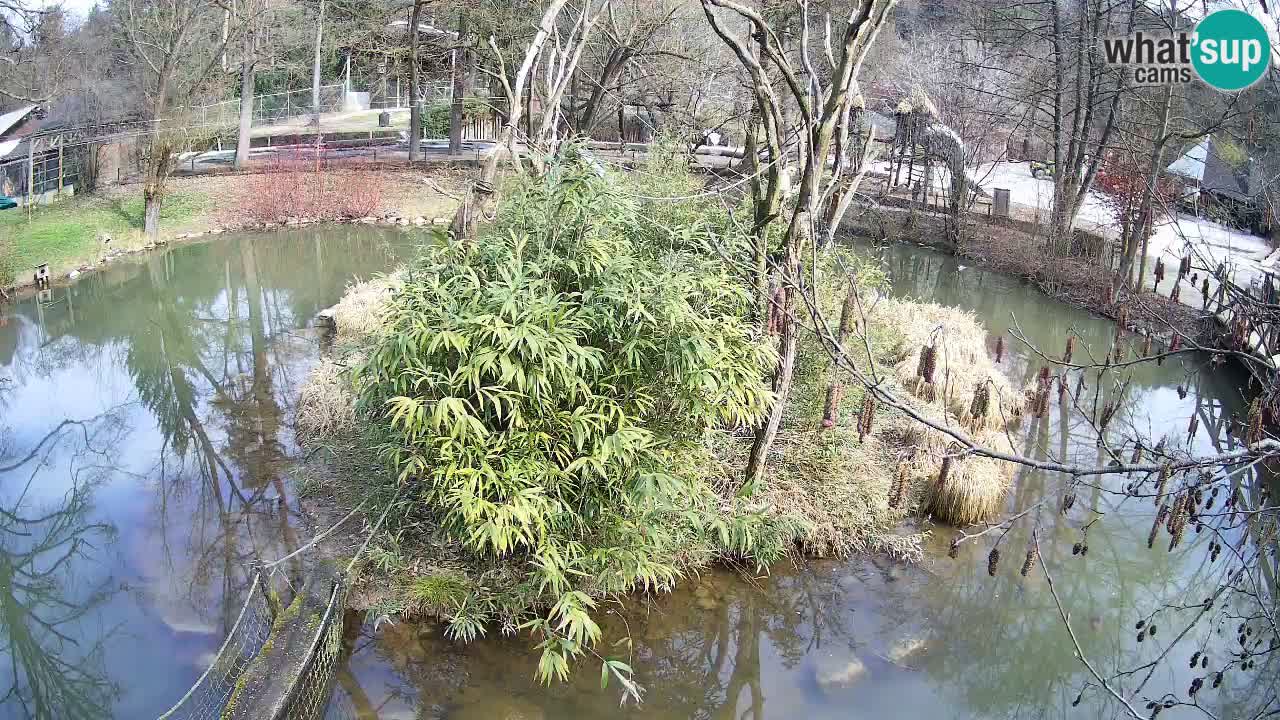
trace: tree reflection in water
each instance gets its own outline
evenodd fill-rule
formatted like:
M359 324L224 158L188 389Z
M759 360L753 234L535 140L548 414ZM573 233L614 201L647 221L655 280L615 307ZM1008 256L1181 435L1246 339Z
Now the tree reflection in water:
M494 638L462 647L444 638L442 628L431 622L383 624L375 634L368 626L347 641L354 655L338 674L343 717L359 720L406 716L463 720L509 717L643 718L754 719L783 716L796 708L837 710L859 679L839 675L865 658L874 671L887 667L882 639L855 640L854 618L845 601L850 583L861 583L828 564L822 571L778 569L768 578L752 578L720 570L708 571L671 595L629 599L625 610L618 604L601 622L607 638L618 642L608 653L632 663L647 689L642 707L619 707L617 692L600 689L599 674L590 667L575 674L568 683L542 687L532 675L537 659L525 638ZM880 569L869 563L866 582L878 586L885 581ZM778 683L783 674L800 681Z
M63 498L53 502L35 502L30 495L37 470L71 427L80 432L83 443L79 455L106 455L103 444L116 428L116 418L111 413L89 421L61 423L27 456L13 460L0 455L0 474L15 480L29 472L26 484L16 496L0 501L0 633L4 643L0 650L0 676L8 682L0 697L0 710L39 720L98 720L119 694L119 689L107 676L104 651L115 629L100 627L96 614L120 589L111 575L93 581L78 565L99 565L101 555L117 536L114 525L93 521L93 494L103 476L102 467L89 464L72 469L72 485Z
M90 718L147 718L165 710L203 669L240 607L254 560L279 558L298 546L302 523L286 473L295 447L289 423L297 386L316 357L316 339L305 330L315 313L336 301L351 278L385 271L416 239L366 228L310 228L303 231L228 238L180 246L120 261L42 298L26 298L1 309L8 321L0 324L0 424L16 430L12 437L0 426L0 495L31 480L46 496L65 476L72 453L90 458L99 444L120 449L119 457L92 457L100 487L95 517L118 522L125 532L106 563L83 540L62 568L75 579L107 573L129 580L129 589L108 602L71 582L100 604L111 605L102 614L121 626L110 643L84 630L46 639L67 649L106 655L108 675L122 690L99 698ZM114 441L89 445L76 422L57 427L46 444L34 437L58 424L52 414L83 417L113 403L124 403ZM79 718L73 711L57 708L36 717ZM287 568L295 581L303 571L300 558ZM3 704L0 718L25 716ZM42 457L17 468L28 452Z

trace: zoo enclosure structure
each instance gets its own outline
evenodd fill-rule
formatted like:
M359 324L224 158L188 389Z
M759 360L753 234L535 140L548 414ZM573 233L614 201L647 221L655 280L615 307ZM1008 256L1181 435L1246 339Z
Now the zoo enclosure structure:
M14 199L21 205L50 202L59 195L72 194L79 188L92 185L95 180L86 145L58 132L58 134L34 135L23 140L8 160L0 161L0 194Z
M317 112L326 113L338 112L346 108L346 93L344 84L332 84L321 87L318 108L311 88L253 96L251 126L269 125L312 116ZM239 121L241 98L194 107L192 111L193 122L203 125L235 127Z

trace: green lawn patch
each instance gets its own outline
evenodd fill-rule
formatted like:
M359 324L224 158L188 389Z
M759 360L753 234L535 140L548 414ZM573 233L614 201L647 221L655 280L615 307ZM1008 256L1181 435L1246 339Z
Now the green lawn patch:
M112 249L135 249L142 246L143 202L140 191L126 197L86 196L34 208L29 220L26 209L20 208L0 212L0 233L13 243L15 273L20 280L35 264L47 262L55 273L64 272L87 263L95 263L104 251L98 239L104 234L112 237ZM166 198L161 215L162 232L173 232L196 217L213 210L213 199L204 193L189 191L175 191Z

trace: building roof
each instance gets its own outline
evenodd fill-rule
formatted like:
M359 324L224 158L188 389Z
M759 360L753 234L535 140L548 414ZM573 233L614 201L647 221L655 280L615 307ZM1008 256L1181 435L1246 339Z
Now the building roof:
M18 125L38 108L36 105L29 105L0 115L0 137L2 137Z
M1201 190L1219 194L1238 200L1249 200L1260 191L1262 187L1252 187L1249 164L1239 170L1225 159L1216 140L1210 135L1194 146L1167 167L1168 172L1196 181Z
M1167 172L1200 182L1203 178L1209 143L1209 139L1205 138L1168 166Z

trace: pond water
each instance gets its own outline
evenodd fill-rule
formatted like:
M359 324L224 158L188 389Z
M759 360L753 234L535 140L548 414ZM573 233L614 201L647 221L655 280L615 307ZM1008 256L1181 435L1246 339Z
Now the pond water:
M318 311L336 302L350 278L384 270L415 244L406 234L341 227L262 236L231 236L120 261L77 282L0 307L0 637L0 718L151 719L167 709L205 669L240 607L252 558L275 559L311 535L299 518L282 471L295 448L290 428L297 387L317 356L317 339L307 326Z
M250 560L283 556L313 533L296 509L286 471L297 451L290 428L297 387L318 355L318 336L309 326L314 313L336 301L349 279L383 270L413 247L414 237L362 227L230 237L168 249L0 309L0 569L6 576L0 594L1 720L15 717L152 719L185 691L217 649L248 583ZM1006 556L994 578L986 575L987 542L968 544L954 561L945 556L952 531L933 527L924 563L910 567L881 558L810 562L754 577L716 569L690 579L675 593L610 609L605 626L610 638L632 637L607 653L629 659L646 691L643 705L619 708L616 686L603 691L594 667L548 689L532 679L537 657L526 639L491 637L464 647L450 643L436 624L355 625L328 717L382 720L421 718L1032 718L1101 716L1096 690L1075 710L1070 705L1086 677L1042 576L1017 573L1028 534L1020 526L1001 542ZM1200 602L1217 575L1196 535L1174 553L1146 549L1150 505L1100 493L1104 517L1088 527L1088 557L1073 556L1090 501L1063 517L1051 502L1040 510L1041 543L1074 630L1089 658L1108 673L1150 661L1190 618L1184 611L1162 613L1160 642L1136 643L1132 624L1164 597ZM1013 280L959 265L953 259L912 245L875 250L892 274L894 293L968 307L995 332L1017 324L1035 342L1058 349L1071 328L1101 357L1114 325L1048 299ZM1134 372L1113 432L1138 430L1184 443L1190 415L1202 416L1191 446L1204 451L1235 446L1226 421L1242 408L1239 380L1229 370L1169 363ZM1088 426L1055 414L1023 429L1026 454L1096 461L1099 453ZM1249 678L1276 677L1275 668L1261 665L1205 699L1223 717L1258 690ZM1066 481L1052 473L1020 472L1009 507L1024 510ZM1187 685L1191 676L1184 659L1163 665L1147 684L1144 697ZM1039 366L1013 344L1003 367L1018 379L1031 379ZM1161 717L1198 717L1198 711L1177 707Z

